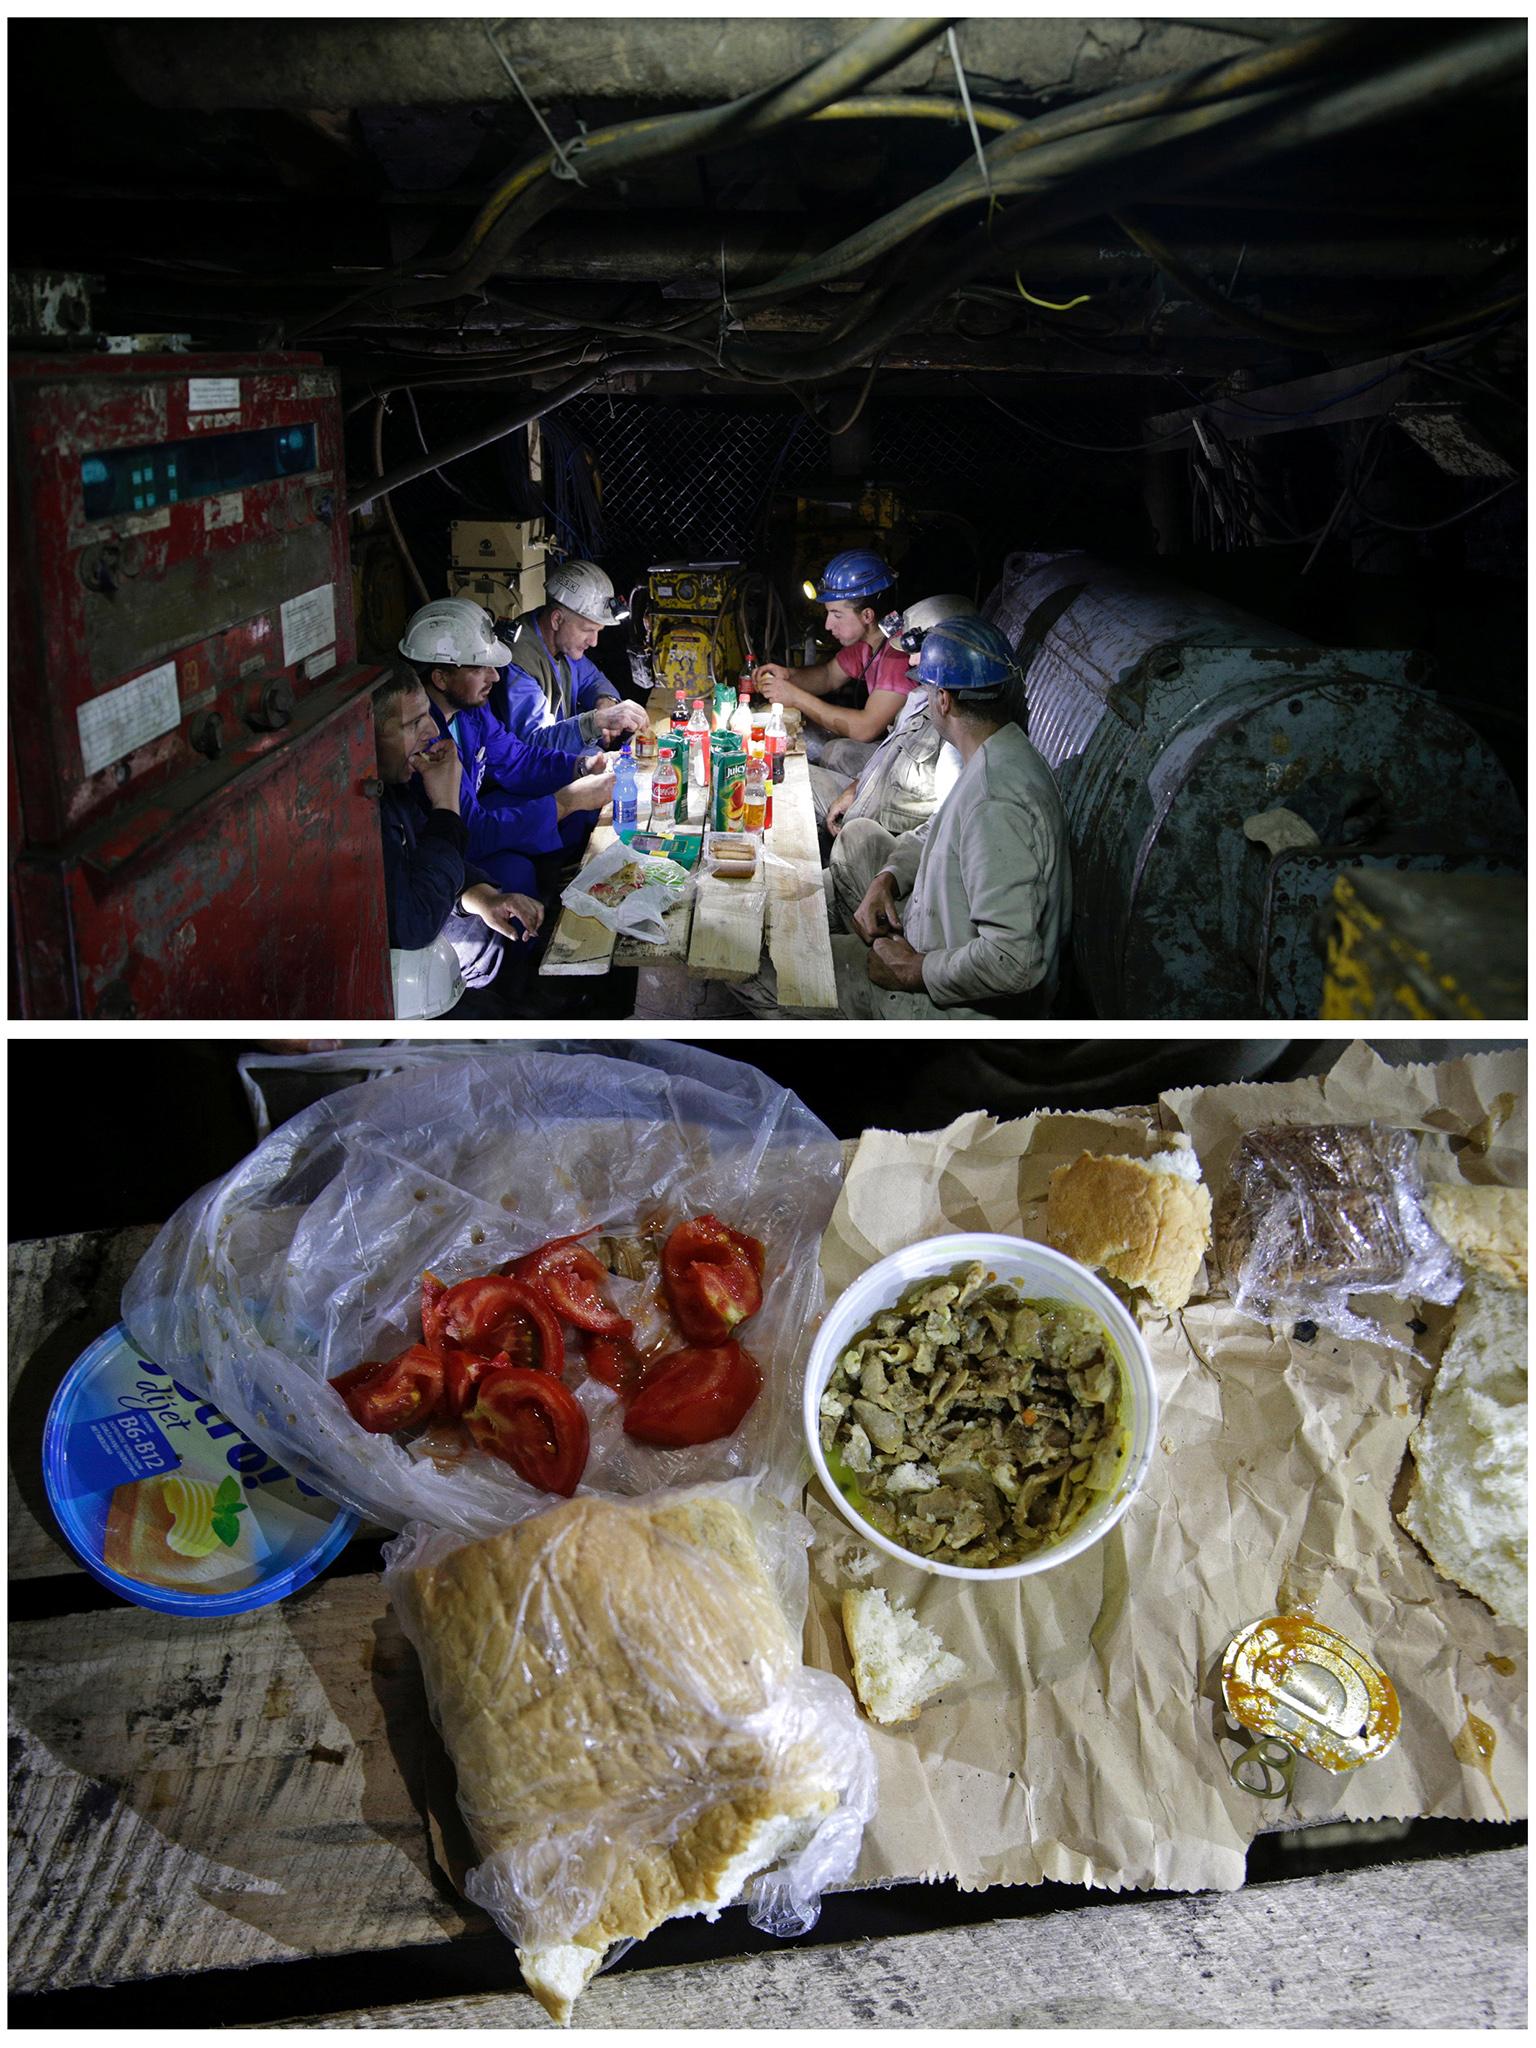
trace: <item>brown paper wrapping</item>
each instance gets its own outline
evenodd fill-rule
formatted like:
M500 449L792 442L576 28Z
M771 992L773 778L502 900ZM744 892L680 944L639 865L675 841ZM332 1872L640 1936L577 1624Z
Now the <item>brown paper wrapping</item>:
M873 1728L881 1794L854 1883L951 1877L966 1889L1051 1879L1114 1889L1232 1889L1243 1883L1246 1846L1261 1829L1336 1820L1439 1816L1498 1820L1525 1815L1526 1635L1444 1580L1395 1519L1408 1436L1421 1410L1453 1311L1429 1308L1411 1332L1412 1306L1379 1302L1418 1351L1346 1341L1323 1330L1308 1344L1237 1314L1209 1260L1189 1305L1171 1318L1134 1299L1160 1390L1159 1456L1121 1524L1091 1552L1037 1577L979 1585L938 1578L869 1550L813 1485L806 1505L817 1531L807 1657L852 1682L837 1600L847 1583L880 1584L965 1660L969 1675L903 1729ZM1261 1123L1382 1121L1420 1131L1426 1177L1526 1184L1525 1055L1476 1055L1433 1067L1390 1068L1357 1044L1320 1080L1170 1092L1154 1109L1035 1117L1000 1124L981 1112L920 1137L873 1131L860 1140L821 1250L829 1299L876 1258L947 1230L995 1230L1042 1239L1049 1172L1084 1149L1145 1154L1169 1131L1189 1133L1217 1202L1238 1136ZM1341 1776L1298 1761L1290 1799L1271 1803L1238 1789L1227 1769L1249 1738L1231 1740L1218 1682L1222 1649L1244 1622L1304 1607L1374 1657L1393 1678L1402 1706L1402 1736L1386 1758ZM1468 1717L1493 1730L1493 1756L1481 1764Z

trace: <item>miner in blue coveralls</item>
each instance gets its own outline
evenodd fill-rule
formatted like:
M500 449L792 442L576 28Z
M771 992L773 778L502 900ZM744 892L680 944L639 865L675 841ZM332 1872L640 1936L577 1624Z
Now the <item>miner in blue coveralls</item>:
M595 563L575 560L558 564L547 572L545 604L512 621L506 633L512 660L494 688L490 704L504 727L532 747L570 750L596 743L613 750L649 723L641 706L623 699L611 681L587 656L603 629L628 617L628 610L617 600L611 580Z
M399 646L423 684L437 732L453 740L464 773L459 805L470 858L503 888L539 894L534 865L550 855L562 856L585 836L611 792L612 778L599 754L528 745L504 727L488 704L499 671L511 662L505 644L494 635L488 614L469 599L451 598L432 601L412 615Z
M512 1002L531 970L528 945L543 925L543 910L533 890L533 867L524 860L525 889L505 889L466 858L467 832L459 810L463 773L453 746L441 737L425 690L411 670L402 665L389 672L372 696L377 766L381 783L380 812L388 930L397 1017L516 1015Z

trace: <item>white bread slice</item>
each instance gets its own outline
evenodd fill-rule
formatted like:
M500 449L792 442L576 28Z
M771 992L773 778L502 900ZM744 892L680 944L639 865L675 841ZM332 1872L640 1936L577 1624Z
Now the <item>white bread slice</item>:
M1425 1207L1432 1226L1466 1264L1487 1272L1508 1286L1528 1289L1528 1197L1525 1189L1455 1183L1434 1183L1426 1190Z
M458 1775L459 1800L483 1860L466 1888L513 1931L527 1987L560 2025L613 1942L641 1938L669 1917L718 1911L739 1895L748 1878L800 1843L837 1804L835 1767L791 1690L802 1660L758 1553L751 1522L729 1502L703 1493L651 1505L578 1498L407 1576L395 1590L423 1662L433 1708Z
M1415 1462L1413 1489L1398 1521L1420 1542L1441 1574L1482 1600L1500 1618L1524 1627L1527 1619L1528 1384L1527 1373L1528 1312L1526 1296L1481 1275L1468 1283L1458 1302L1455 1326L1434 1381L1424 1415L1409 1439Z
M1047 1200L1046 1233L1050 1245L1128 1285L1143 1289L1158 1306L1172 1312L1187 1303L1211 1238L1211 1200L1192 1150L1156 1154L1152 1160L1086 1154L1051 1173Z
M853 1660L856 1691L871 1718L885 1726L915 1720L924 1702L966 1674L965 1662L945 1649L939 1638L920 1624L909 1610L892 1607L881 1588L854 1588L842 1595L842 1620Z

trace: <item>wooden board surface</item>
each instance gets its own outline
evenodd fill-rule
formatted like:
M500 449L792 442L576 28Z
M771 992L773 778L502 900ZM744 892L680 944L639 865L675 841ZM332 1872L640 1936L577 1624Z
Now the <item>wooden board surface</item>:
M824 1016L838 1013L838 1000L808 763L802 754L791 754L786 761L784 781L776 786L767 911L768 950L775 970L780 1012L794 1016Z
M318 1583L276 1606L196 1625L133 1606L10 1627L11 1769L10 1971L13 1991L52 1991L303 1956L338 1955L445 1939L485 1921L434 1877L423 1779L442 1766L428 1732L418 1664L391 1617L377 1574Z
M151 1224L120 1231L101 1231L17 1242L8 1247L8 1396L9 1440L7 1513L9 1577L22 1581L79 1570L77 1559L60 1537L42 1485L41 1446L47 1411L67 1371L90 1343L119 1320L123 1286L159 1228Z
M733 1960L598 1976L575 2007L575 2028L671 2031L718 2027L726 2014L733 2029L899 2030L1058 2029L1516 2029L1526 2024L1526 1850L1509 1848L1458 1860L1423 1862L1278 1883L1233 1894L1116 1902L1038 1917L822 1947L787 1945ZM531 1997L519 1992L383 2007L297 2022L320 2028L527 2028L549 2024Z
M753 879L720 879L702 871L697 875L693 924L688 953L688 969L691 976L728 982L741 982L758 973L761 963L764 923L768 891L761 864Z
M557 908L557 924L539 966L540 975L604 975L611 967L616 935L597 919L583 916L561 905ZM614 840L610 808L605 808L588 842L581 864L583 868Z
M792 1016L825 1016L837 1013L836 984L822 888L818 844L807 762L802 754L792 754L774 794L774 826L765 843L774 856L751 882L728 881L700 872L690 902L667 914L668 938L658 945L612 934L599 922L562 908L539 972L551 976L599 976L615 965L647 968L685 960L690 978L739 984L760 972L765 942L778 979L780 1009ZM672 698L660 690L652 692L647 706L655 733L668 731ZM607 811L588 844L583 866L614 839ZM638 814L643 824L648 820L650 766L641 767ZM704 824L703 791L689 789L689 823Z
M365 1956L486 1933L489 1922L451 1888L469 1855L441 1745L430 1729L417 1662L394 1622L377 1573L320 1581L273 1608L195 1626L128 1605L11 1624L11 1978L16 1993L51 1993L309 1957ZM798 1947L696 1968L630 1972L598 1981L579 2010L585 2025L715 2025L723 2003L750 2025L1228 2024L1218 2009L1253 2024L1517 2026L1523 2020L1523 1852L1502 1851L1214 1897L1136 1902L912 1938L817 1951ZM116 1316L122 1282L155 1233L148 1227L14 1245L10 1257L12 1574L84 1578L41 1518L28 1486L40 1439L17 1416L45 1407L64 1369ZM530 2000L508 1997L382 2009L314 2025L544 2025ZM1476 1914L1454 1889L1457 1872L1475 1877ZM1518 1953L1505 1941L1510 1915L1521 1914ZM1276 1919L1275 1901L1296 1894L1298 1912Z

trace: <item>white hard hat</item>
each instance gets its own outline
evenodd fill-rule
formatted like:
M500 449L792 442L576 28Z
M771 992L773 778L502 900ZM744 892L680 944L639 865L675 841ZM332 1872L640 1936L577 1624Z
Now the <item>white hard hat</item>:
M545 605L559 605L601 627L621 622L629 616L628 606L617 600L611 579L594 562L571 560L556 565L547 571L545 583Z
M453 1008L464 992L465 985L457 954L448 939L440 934L428 947L408 950L391 949L390 958L396 1020L419 1020L440 1017Z
M917 651L926 632L943 623L963 618L978 618L983 616L978 606L970 599L960 594L942 594L918 601L907 607L901 615L893 637L908 653Z
M412 661L450 667L504 667L512 659L509 650L494 634L488 613L470 600L447 598L430 601L411 616L398 650Z

